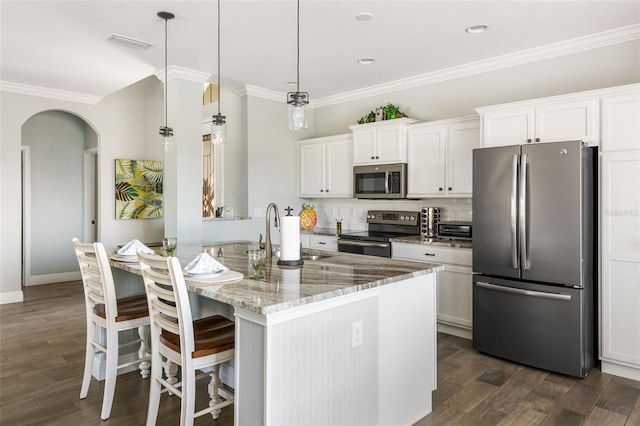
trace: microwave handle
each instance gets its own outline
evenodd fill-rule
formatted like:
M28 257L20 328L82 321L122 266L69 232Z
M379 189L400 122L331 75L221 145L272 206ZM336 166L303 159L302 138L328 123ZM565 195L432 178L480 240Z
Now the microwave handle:
M389 194L390 192L390 186L391 176L391 172L387 171L385 173L385 194Z

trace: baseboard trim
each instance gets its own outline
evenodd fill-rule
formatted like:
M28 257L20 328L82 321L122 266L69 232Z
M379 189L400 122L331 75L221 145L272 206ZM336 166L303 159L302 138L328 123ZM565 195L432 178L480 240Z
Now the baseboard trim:
M611 374L618 376L624 377L636 381L640 381L640 368L636 368L611 362L605 360L601 360L601 372Z
M8 292L0 293L0 306L1 304L5 304L18 303L23 302L23 292L21 291L16 291L12 292Z
M60 273L55 274L37 275L30 276L29 281L25 286L34 286L39 285L56 283L74 281L78 281L82 279L81 275L79 271L74 272Z
M467 329L446 324L438 322L437 325L437 331L447 334L452 335L470 340L472 340L472 330Z

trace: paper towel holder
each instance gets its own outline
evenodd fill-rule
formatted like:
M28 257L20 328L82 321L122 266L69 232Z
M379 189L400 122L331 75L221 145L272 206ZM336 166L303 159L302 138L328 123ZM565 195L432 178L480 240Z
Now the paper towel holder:
M277 264L279 266L284 268L282 269L295 269L301 267L304 263L302 259L302 244L300 244L299 256L297 260L286 260L278 259ZM291 213L292 209L289 205L285 210L287 212L287 216L292 216Z

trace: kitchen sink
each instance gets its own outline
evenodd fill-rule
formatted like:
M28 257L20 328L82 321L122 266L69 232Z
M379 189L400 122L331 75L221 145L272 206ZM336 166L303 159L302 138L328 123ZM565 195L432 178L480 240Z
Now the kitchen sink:
M336 256L338 253L330 253L320 250L315 250L303 249L301 259L304 261L315 261L324 259ZM273 257L278 259L280 256L280 250L276 249L274 252ZM248 251L244 252L247 253Z

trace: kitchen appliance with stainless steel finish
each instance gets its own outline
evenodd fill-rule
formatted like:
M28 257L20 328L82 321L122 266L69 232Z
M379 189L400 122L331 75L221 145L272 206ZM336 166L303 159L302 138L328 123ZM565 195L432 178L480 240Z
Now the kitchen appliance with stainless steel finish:
M338 240L338 251L359 254L391 258L391 238L412 235L420 235L420 213L409 211L387 211L371 210L367 214L368 231L340 234Z
M403 163L389 164L358 166L354 166L354 197L364 199L401 199L406 198L407 184L407 178L406 174L407 168L407 164Z
M444 239L459 240L472 240L472 222L456 221L442 221L438 223L438 228L437 236Z
M485 353L535 367L577 377L585 377L595 364L595 306L597 217L595 212L597 157L593 149L578 141L570 141L474 149L473 155L473 331L473 347Z
M440 208L436 207L423 207L421 210L421 232L424 236L429 237L433 237L437 236L438 226L440 218Z

